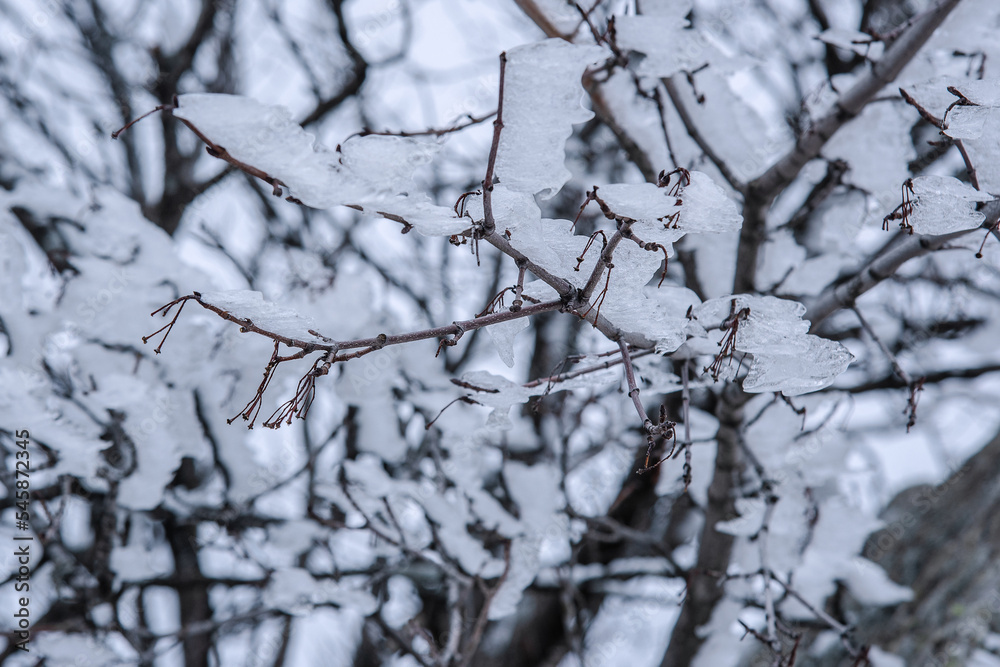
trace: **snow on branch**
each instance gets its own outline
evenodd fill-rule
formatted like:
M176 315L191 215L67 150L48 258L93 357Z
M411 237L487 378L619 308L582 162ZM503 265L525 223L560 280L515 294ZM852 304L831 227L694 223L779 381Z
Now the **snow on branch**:
M390 345L439 338L438 352L459 342L467 331L487 327L504 363L513 367L513 339L532 315L558 310L586 320L620 349L627 382L650 442L644 470L654 469L649 459L655 443L674 436L665 412L654 422L643 413L629 355L652 349L663 355L678 349L688 338L705 336L705 331L644 290L662 264L658 288L664 284L673 243L685 234L732 232L744 222L733 200L706 175L682 168L661 172L656 183L594 185L580 209L595 201L608 227L587 237L542 219L535 197L550 197L560 190L571 175L565 167L565 143L575 125L593 116L579 104L584 91L581 79L588 66L608 59L608 49L552 39L501 53L498 105L482 191L463 194L452 208L438 206L414 188L414 171L431 160L441 144L408 136L373 133L348 138L334 150L326 149L293 121L289 111L233 95L184 95L162 108L183 121L206 145L209 153L270 184L274 192L296 203L321 208L341 205L372 212L428 235L448 235L455 245L470 244L478 259L479 241L485 241L513 260L519 271L512 307L496 311L504 289L478 317L430 329L338 342L322 335L311 321L277 305L265 303L259 292L195 293L173 301L154 313L174 316L159 332L166 338L189 299L275 344L257 391L240 415L253 426L264 394L279 364L319 354L300 381L295 394L263 423L271 428L307 413L319 377L327 375L333 364L361 357ZM744 390L799 393L825 387L851 359L841 345L809 336L782 335L766 349L751 344L747 331L779 332L785 324L797 327L776 303L742 302L738 312L752 313L751 321L732 319L724 353L752 354L754 362L744 381ZM536 299L537 288L524 282L529 271L556 294ZM535 393L522 391L518 396L484 397L469 402L523 401ZM718 380L721 355L717 356L711 374ZM600 237L601 251L587 254ZM727 306L748 297L726 297ZM282 345L295 351L281 356ZM774 348L789 345L792 353Z
M585 122L593 117L593 113L580 105L583 91L580 81L587 66L608 58L611 54L603 47L574 45L554 38L537 43L512 49L507 54L508 68L503 96L504 122L507 131L501 136L497 153L496 173L501 182L513 191L540 194L544 199L554 196L572 176L565 166L565 143L571 134L573 125Z
M222 318L239 325L241 332L257 334L274 341L274 351L265 368L264 377L253 398L239 414L252 428L260 408L260 402L278 366L283 363L303 358L317 352L322 353L300 382L294 398L284 404L264 422L265 427L276 428L283 423L290 424L293 417L305 418L312 400L316 378L327 375L333 364L352 360L390 346L434 338L440 338L438 353L444 347L454 345L469 331L561 309L564 304L559 300L533 304L513 310L509 309L440 327L391 335L381 333L373 337L346 341L335 341L317 332L311 321L277 304L264 301L260 292L237 291L221 293L194 293L174 300L153 312L151 316L168 316L173 309L177 308L168 324L142 339L144 344L163 331L163 337L154 351L158 354L188 301L193 301ZM279 355L280 344L298 351L284 356Z
M749 355L752 361L743 385L744 391L753 393L778 392L791 396L816 391L830 385L837 376L844 372L855 357L840 343L808 334L810 323L802 318L807 308L799 303L768 296L764 297L738 295L708 301L693 310L694 317L701 322L723 322L721 329L726 333L718 345L722 348L710 370L715 378L719 378L723 359L732 360L736 354Z

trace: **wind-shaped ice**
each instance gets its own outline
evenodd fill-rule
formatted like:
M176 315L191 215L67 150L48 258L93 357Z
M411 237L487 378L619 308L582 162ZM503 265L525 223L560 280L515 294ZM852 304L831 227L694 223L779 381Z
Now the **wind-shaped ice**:
M983 191L996 193L1000 192L1000 144L995 140L1000 130L1000 83L995 79L973 80L954 77L939 77L913 86L908 89L911 94L923 107L943 121L945 134L953 138L962 140L971 162L975 167L980 187Z
M282 106L267 106L247 97L218 94L190 94L179 96L173 115L186 121L203 137L238 161L280 181L298 201L315 208L328 208L338 205L359 206L374 213L401 217L420 232L429 235L457 234L468 227L468 221L460 219L450 208L435 206L426 194L414 192L413 175L416 169L430 161L439 148L438 143L410 138L375 135L350 137L334 152L323 146L293 120L289 111Z
M965 103L954 106L947 112L945 134L956 139L977 139L981 137L992 119L995 119L1000 111L1000 82L995 79L965 81L950 88L962 95Z
M803 304L770 296L735 295L710 300L695 308L693 314L704 327L723 322L747 308L747 314L736 323L734 352L752 356L750 369L743 383L744 390L755 393L779 391L789 396L807 393L827 387L848 367L854 357L842 344L808 334L810 323L802 319L807 309Z
M496 174L500 182L512 191L539 194L543 198L554 196L572 176L565 166L565 143L571 134L574 124L586 122L593 117L593 113L581 105L583 91L580 84L581 78L588 65L597 63L610 55L604 47L574 45L560 39L554 38L508 50L503 100L503 127L497 152Z
M985 217L981 211L976 210L976 203L990 201L994 198L952 177L931 175L913 178L911 187L913 198L912 208L906 220L916 234L942 234L976 228L982 223Z

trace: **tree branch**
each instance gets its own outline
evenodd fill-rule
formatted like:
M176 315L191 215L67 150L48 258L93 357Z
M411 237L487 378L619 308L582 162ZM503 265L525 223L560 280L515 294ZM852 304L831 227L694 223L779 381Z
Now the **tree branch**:
M217 306L203 301L200 293L196 292L171 302L152 314L161 313L165 316L174 305L193 300L206 309L214 312L222 318L237 324L246 331L256 333L288 347L302 350L293 357L298 357L317 351L324 351L335 354L344 350L363 348L368 348L372 351L393 345L408 343L433 338L442 338L450 336L459 336L468 331L503 322L561 309L565 306L560 299L527 306L516 311L506 310L469 320L457 321L451 324L423 330L390 335L380 334L374 337L345 341L336 341L324 342L303 340L272 332L255 324L251 320L239 317ZM346 357L333 357L333 362L345 360ZM290 360L292 357L284 357L281 361ZM151 336L143 337L145 343Z
M690 665L705 639L697 630L709 621L713 611L725 591L712 572L727 572L731 556L734 537L717 531L715 527L718 523L732 518L735 514L733 491L742 465L739 456L743 407L749 397L733 384L727 384L723 390L716 413L721 423L716 437L717 447L714 475L708 490L708 501L698 548L697 562L688 579L687 595L680 615L673 629L668 647L661 663L662 667Z
M914 56L961 0L943 0L912 23L887 49L883 57L848 90L841 95L827 114L818 120L800 137L791 151L776 162L763 174L748 184L745 190L744 222L741 230L733 293L754 292L759 250L765 239L766 212L777 195L796 178L805 164L819 155L826 142L845 124L858 115L883 87L892 81Z
M841 309L853 306L857 298L891 276L904 263L909 260L943 248L950 242L967 234L973 230L965 230L937 236L904 235L903 240L897 242L895 238L885 246L850 279L826 290L809 306L804 318L812 322L814 328L833 313Z
M743 192L746 187L729 168L721 157L709 143L699 128L682 97L676 81L677 75L662 79L665 89L685 127L688 134L695 142L706 156L716 167L732 188L738 192Z
M487 235L493 234L496 228L492 205L492 196L495 166L498 150L500 137L503 127L503 102L506 62L506 53L502 52L499 57L500 61L498 107L493 125L494 129L485 178L482 183L484 213L483 232Z
M923 376L922 380L924 385L939 383L951 379L973 379L991 373L1000 372L1000 364L989 364L984 366L959 369L952 369L929 373ZM879 379L845 388L839 390L855 394L878 390L896 389L905 388L910 385L894 374Z
M942 0L939 4L928 10L886 49L884 56L847 91L840 96L829 113L816 121L796 143L795 147L758 178L749 184L750 189L768 198L768 202L794 180L804 165L818 155L825 144L842 126L859 114L883 87L892 82L958 4L961 0Z

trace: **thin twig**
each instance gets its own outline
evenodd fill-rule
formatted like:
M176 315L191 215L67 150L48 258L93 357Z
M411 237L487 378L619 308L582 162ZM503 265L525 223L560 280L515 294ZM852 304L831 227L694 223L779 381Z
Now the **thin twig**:
M496 227L492 205L492 194L494 178L494 172L501 132L503 128L503 103L506 60L506 52L501 52L500 57L499 96L496 117L493 123L494 131L488 161L486 174L483 183L483 199L484 213L483 232L487 235L494 233Z
M457 132L481 123L497 115L497 111L493 111L480 116L466 115L468 120L463 123L459 123L447 128L434 128L417 131L375 131L367 129L350 136L393 136L405 138L427 136L440 137L448 134Z
M640 391L637 385L628 346L624 340L618 340L625 372L626 383L629 389L628 394L631 399L642 424L642 428L646 436L647 448L643 466L635 472L641 475L649 472L655 469L669 457L673 450L651 466L649 462L656 443L661 438L669 438L674 437L674 429L675 423L666 419L665 407L661 405L659 419L654 423L649 417L639 397Z
M684 439L682 446L685 455L685 459L683 471L683 479L686 492L692 480L692 441L690 419L690 401L691 403L689 375L690 377L689 360L685 359L681 361L682 397L682 418L684 422Z
M440 665L450 665L460 646L464 621L459 602L460 584L453 580L448 583L447 606L449 610L449 622L448 635L444 649L439 660Z
M511 544L508 540L504 545L504 571L494 586L484 591L485 594L483 604L475 624L463 650L463 657L460 667L468 667L474 658L478 647L481 641L487 625L489 609L497 593L508 577L511 563Z
M660 119L661 128L664 136L667 153L673 168L681 166L677 160L669 134L666 117L666 111L661 92L661 89L658 85L656 89L652 94L652 99L655 101Z
M629 390L628 395L632 401L641 422L643 430L648 433L651 429L653 425L639 397L640 391L637 385L631 361L628 345L624 341L620 340L618 342L625 373L626 382Z
M523 387L528 388L536 387L545 384L554 384L562 382L587 374L607 369L622 363L624 359L617 357L598 364L575 370L535 379L522 385ZM655 349L645 349L636 351L629 353L632 359L640 358L654 353Z
M520 310L523 304L522 296L526 269L526 262L518 262L518 275L517 282L514 288L514 293L515 297L510 307L511 311L516 312Z
M797 600L818 618L824 622L842 636L847 636L850 632L850 627L841 623L824 611L818 608L809 602L800 594L787 583L782 580L777 574L771 572L770 577L784 588L785 592Z
M892 352L875 332L867 320L861 313L856 306L852 308L862 327L868 334L876 344L888 360L897 376L908 386L912 385L913 381L909 374L902 368L895 356Z
M151 110L128 122L121 128L111 133L112 139L118 139L119 136L135 124L147 117L158 111L171 110L176 107L171 104L164 104L156 106Z
M769 485L765 485L765 499L766 507L761 527L757 537L759 544L759 551L764 578L765 615L767 626L766 644L774 651L780 653L780 642L777 636L776 627L776 614L770 582L772 571L769 565L769 554L768 550L770 525L778 500L771 490Z
M677 75L662 79L664 87L685 127L686 131L733 189L739 192L743 192L746 186L736 176L718 153L714 149L704 136L682 97L676 81Z

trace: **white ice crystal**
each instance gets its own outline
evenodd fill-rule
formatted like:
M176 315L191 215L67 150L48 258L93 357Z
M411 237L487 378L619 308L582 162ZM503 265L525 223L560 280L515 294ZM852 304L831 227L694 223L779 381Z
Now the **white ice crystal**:
M732 314L748 309L748 313L737 324L734 346L736 354L744 353L752 356L750 370L743 382L743 389L749 392L780 392L790 396L816 391L830 385L833 381L853 361L853 356L842 344L808 334L809 322L801 319L806 307L800 303L768 296L760 297L739 295L707 301L693 311L702 326L724 322Z
M429 235L451 235L469 226L449 208L434 205L426 194L413 192L412 176L415 170L430 161L439 148L437 143L402 137L374 135L350 137L334 152L323 146L293 120L289 111L281 106L267 106L247 97L218 94L189 94L179 96L173 115L188 122L195 131L244 165L258 170L287 187L291 195L304 204L316 208L328 208L338 205L360 206L368 212L401 217L422 233Z
M583 91L580 80L587 67L607 57L609 53L602 47L572 45L563 40L554 38L540 42L511 49L507 54L503 106L504 129L501 134L496 163L496 177L510 190L550 197L557 193L571 176L565 165L565 141L569 138L574 124L585 122L594 115L581 105Z
M912 192L914 199L912 210L907 219L914 232L921 234L942 234L976 228L984 221L984 214L976 209L976 203L989 201L993 198L952 177L930 175L912 179Z

